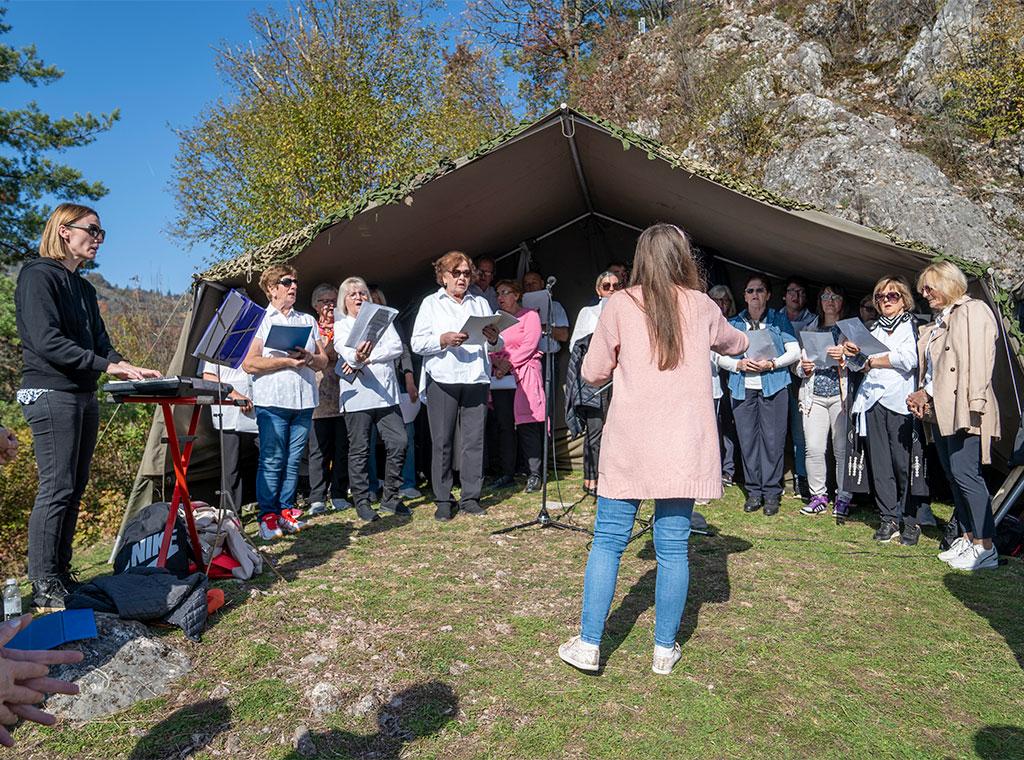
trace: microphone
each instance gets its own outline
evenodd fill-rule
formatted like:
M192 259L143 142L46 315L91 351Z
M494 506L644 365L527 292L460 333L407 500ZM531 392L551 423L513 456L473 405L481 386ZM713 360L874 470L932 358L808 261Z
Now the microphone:
M557 282L557 278L554 276L549 276L546 281L546 288L549 290L554 287Z

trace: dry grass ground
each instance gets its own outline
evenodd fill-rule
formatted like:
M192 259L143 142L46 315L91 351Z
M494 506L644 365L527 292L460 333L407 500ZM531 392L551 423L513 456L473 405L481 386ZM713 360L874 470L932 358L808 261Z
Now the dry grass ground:
M938 563L935 533L913 548L874 544L868 512L841 528L828 518L803 518L790 500L777 518L742 514L740 492L733 487L723 500L702 508L717 533L691 542L691 587L682 629L683 659L669 678L650 673L655 561L647 537L631 544L623 562L598 676L585 675L560 663L555 650L577 625L587 536L537 527L496 537L490 532L536 515L539 499L511 492L495 495L484 518L461 515L450 524L438 524L424 500L411 519L392 518L360 527L351 511L318 518L307 531L266 548L284 579L269 571L252 583L225 583L229 606L214 617L201 645L192 645L177 633L166 635L192 657L196 666L174 692L101 722L19 732L19 756L52 758L297 757L291 740L297 724L308 725L319 757L402 758L966 757L1024 757L1024 569L1019 559L972 577ZM312 694L317 685L338 703L336 713L316 714ZM104 571L105 546L81 558L86 576ZM589 499L576 510L575 521L589 528L595 508ZM572 477L561 484L566 501L580 496L579 482Z

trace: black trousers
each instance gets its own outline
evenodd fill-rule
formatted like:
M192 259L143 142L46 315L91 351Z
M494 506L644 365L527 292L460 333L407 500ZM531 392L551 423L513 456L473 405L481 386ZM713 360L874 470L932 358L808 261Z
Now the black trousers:
M223 430L222 456L224 479L223 488L224 504L239 515L245 498L245 481L242 463L244 458L256 452L257 435L233 430ZM221 437L221 431L215 431L219 441ZM251 496L256 497L254 491Z
M584 440L584 480L598 480L601 440L606 409L593 407L576 407L582 409L586 423L586 428Z
M898 524L902 521L909 526L917 523L917 508L920 500L909 493L913 419L911 414L901 414L888 409L880 403L876 403L866 412L868 455L871 471L872 491L882 520Z
M312 429L308 441L308 453L310 494L309 501L326 503L333 498L345 498L349 488L348 459L348 436L344 414L330 417L314 419Z
M401 472L404 464L407 441L406 431L398 404L391 406L345 413L345 425L348 436L348 465L349 481L355 505L370 505L368 460L372 453L370 447L370 431L373 426L384 444L386 455L384 476L381 480L382 486L382 503L397 501L402 484Z
M724 395L715 402L720 441L720 447L722 458L722 475L723 479L733 480L735 475L736 432L731 406L728 397Z
M995 529L990 494L981 471L981 436L969 434L962 430L950 436L940 436L937 428L933 427L936 449L952 489L956 516L961 525L977 539L990 539L994 537Z
M477 384L446 384L432 381L428 388L427 408L432 440L431 485L438 508L452 508L453 467L456 423L460 427L459 453L459 472L461 488L461 499L463 503L479 501L483 474L483 454L489 385L485 383Z
M34 452L37 464L39 485L32 511L29 517L28 570L30 580L40 580L68 571L71 563L73 542L82 496L88 482L90 465L97 439L99 420L98 402L93 392L48 391L32 403L22 407L23 414L32 431Z
M733 399L731 403L740 447L745 484L748 498L763 498L777 501L781 498L784 454L789 415L789 395L785 388L766 398L760 390L745 389L745 398L739 401Z
M520 459L525 463L529 475L540 477L542 465L544 422L529 422L516 426L516 434L518 441L518 448Z
M514 476L516 461L516 430L514 418L515 389L491 389L492 406L487 415L487 446L489 462L492 472L499 476Z

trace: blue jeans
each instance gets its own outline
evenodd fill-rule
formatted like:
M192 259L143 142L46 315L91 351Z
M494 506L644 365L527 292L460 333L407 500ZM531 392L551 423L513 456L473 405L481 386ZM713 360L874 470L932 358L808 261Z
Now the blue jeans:
M655 591L655 644L666 647L674 647L688 591L688 544L694 500L690 499L655 499L654 528L654 543L658 566ZM592 545L585 573L581 630L581 640L599 646L614 594L620 561L634 523L640 500L618 500L599 496Z
M281 509L293 508L297 486L299 465L303 455L312 424L312 409L295 410L276 407L255 407L260 446L256 488L257 500L260 518L269 513L280 513Z
M405 423L407 438L407 445L405 459L402 472L402 490L415 488L416 484L415 449L415 426L413 422Z

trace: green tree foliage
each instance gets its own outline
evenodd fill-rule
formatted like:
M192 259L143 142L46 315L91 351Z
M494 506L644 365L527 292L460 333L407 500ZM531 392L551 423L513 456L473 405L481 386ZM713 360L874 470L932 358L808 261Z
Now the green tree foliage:
M96 200L106 194L106 188L101 183L85 181L79 171L55 161L48 155L91 143L98 134L110 128L119 117L117 110L105 115L77 114L69 118L54 118L42 112L35 102L28 102L24 108L14 110L0 109L0 266L31 257L50 210L42 201L46 196L55 196L65 200ZM60 79L64 74L54 66L47 65L38 57L34 45L19 49L0 43L0 85L16 79L33 86L50 84ZM12 28L3 22L8 8L0 4L0 36Z
M979 33L973 36L966 50L962 52L959 63L943 76L946 87L945 102L954 118L995 141L999 137L1020 133L1024 127L1024 5L1018 0L993 0Z
M179 213L172 232L193 243L205 240L221 255L231 255L266 242L314 220L377 187L408 178L444 156L459 156L509 124L510 114L501 101L501 81L496 66L486 56L462 46L446 55L442 31L427 23L422 9L409 9L395 0L304 0L283 16L271 11L250 18L257 43L249 47L220 49L218 67L237 97L233 102L219 102L208 107L194 126L180 131L174 185Z

